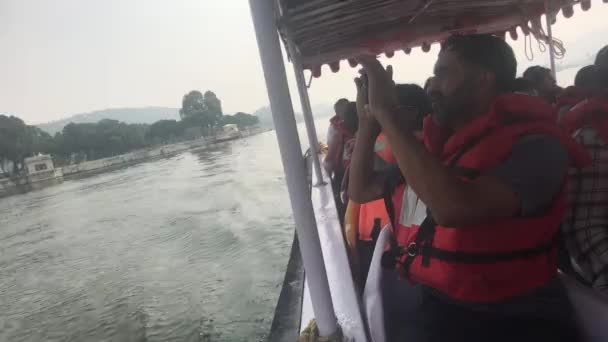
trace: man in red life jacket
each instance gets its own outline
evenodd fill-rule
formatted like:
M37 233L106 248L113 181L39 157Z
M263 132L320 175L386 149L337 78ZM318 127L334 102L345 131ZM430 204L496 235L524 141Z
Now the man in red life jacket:
M344 98L337 100L334 106L335 114L330 120L330 124L327 137L328 151L327 155L324 161L324 166L328 173L332 176L336 173L343 173L344 171L341 166L342 162L341 162L343 146L345 140L346 130L344 126L344 118L350 102Z
M421 299L412 325L404 316L400 331L389 331L390 340L435 341L578 341L571 308L565 291L557 278L557 247L556 240L565 209L565 185L569 159L581 166L590 161L588 155L571 139L556 127L553 108L539 97L510 93L516 72L516 61L512 50L502 39L488 35L453 36L444 43L434 70L435 75L429 89L434 111L433 117L425 120L423 145L396 116L397 107L390 78L374 57L361 57L360 61L369 78L367 117L360 117L359 133L351 166L351 196L355 201L367 202L383 195L383 186L365 166L365 153L381 129L385 133L407 185L429 209L421 222L404 223L401 219L406 208L396 205L395 228L401 249L390 253L403 276L419 284ZM404 197L404 187L394 189L394 203Z
M345 127L344 118L350 102L346 99L342 98L335 103L334 108L336 115L330 119L330 125L327 138L328 150L327 154L323 162L323 165L330 177L337 208L340 214L344 212L340 196L340 190L345 171L344 162L344 144L355 136ZM342 218L342 214L338 215Z
M562 226L564 241L570 256L570 261L574 272L581 276L584 282L604 293L608 293L608 235L608 170L608 69L596 66L594 76L600 80L599 89L592 91L586 99L575 106L564 117L561 122L566 131L589 152L593 159L592 165L585 168L572 168L570 172L568 212Z

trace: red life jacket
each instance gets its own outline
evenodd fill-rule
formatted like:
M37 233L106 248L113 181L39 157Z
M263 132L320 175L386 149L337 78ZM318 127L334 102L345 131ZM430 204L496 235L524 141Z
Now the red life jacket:
M553 203L542 215L531 217L516 217L465 227L446 227L435 224L429 212L421 223L406 225L396 222L396 239L402 248L399 265L404 275L411 280L427 285L440 291L455 299L476 302L489 302L503 300L537 288L549 282L557 273L556 238L565 209L565 191L561 191ZM514 143L522 136L533 134L547 134L559 138L576 162L581 165L590 161L588 156L580 146L555 125L553 108L541 99L527 95L507 94L497 99L489 113L476 119L446 140L430 117L425 122L425 142L428 150L438 155L446 166L455 168L463 181L469 181L496 167L508 158ZM405 185L398 186L392 198L395 210L394 221L401 216Z
M593 127L604 142L608 142L608 96L604 98L598 96L590 98L580 103L569 111L562 120L562 125L568 134L571 135L581 128L586 127Z

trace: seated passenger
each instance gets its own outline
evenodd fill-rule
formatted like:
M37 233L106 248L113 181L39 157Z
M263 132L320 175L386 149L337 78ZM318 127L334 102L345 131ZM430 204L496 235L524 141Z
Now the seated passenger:
M402 322L388 331L390 341L579 341L572 310L563 286L557 277L557 237L565 209L565 190L562 186L566 180L569 159L581 166L589 161L585 151L556 126L553 108L540 98L510 93L516 73L516 61L512 50L504 40L490 35L453 36L444 43L435 66L435 75L430 90L434 114L424 124L424 146L412 133L412 128L401 122L390 78L374 57L363 57L359 59L369 78L369 109L360 120L359 134L351 166L351 197L360 203L382 197L382 183L371 177L369 169L364 167L364 155L371 155L374 138L381 129L385 133L407 185L427 207L427 214L422 221L405 222L401 219L411 209L398 203L407 193L401 184L395 191L394 197L397 236L402 229L406 240L399 243L403 249L392 250L388 257L393 257L402 276L419 284L421 298L415 314L397 318Z
M564 241L570 256L573 269L582 277L584 282L603 293L608 294L608 181L608 115L608 72L600 68L596 68L603 77L603 84L604 94L596 93L574 107L562 120L562 124L571 135L589 152L593 159L592 165L581 169L575 168L570 169L569 196L569 209L562 226Z
M523 78L531 81L539 96L545 99L548 103L554 104L557 97L562 90L557 86L556 81L552 74L550 69L544 67L538 66L532 66L527 69L523 74Z

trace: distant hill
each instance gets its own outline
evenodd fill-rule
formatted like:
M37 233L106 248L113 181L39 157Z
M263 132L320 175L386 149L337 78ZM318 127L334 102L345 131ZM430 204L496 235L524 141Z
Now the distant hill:
M108 109L79 114L74 115L65 119L37 125L41 129L53 135L57 132L62 131L63 127L71 122L76 123L92 123L97 122L103 119L112 119L127 123L145 123L150 124L159 120L170 119L179 120L179 109L175 108L159 107L145 107L143 108L126 108Z
M272 114L269 106L264 106L255 111L253 115L257 115L260 121L260 126L270 128L274 127L272 119ZM326 104L317 104L312 106L313 115L315 119L327 118L333 116L334 114L333 106ZM303 117L301 112L295 112L296 122L303 122Z

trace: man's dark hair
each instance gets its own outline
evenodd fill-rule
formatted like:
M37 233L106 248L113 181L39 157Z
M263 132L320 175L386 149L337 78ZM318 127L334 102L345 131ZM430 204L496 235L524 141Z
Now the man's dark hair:
M533 92L537 92L537 90L534 83L531 81L522 77L518 78L516 78L513 83L513 87L511 91L518 92L529 94Z
M422 123L425 115L432 113L432 107L431 102L425 90L421 87L415 84L397 84L395 87L397 97L397 101L400 106L411 107L415 108L417 110L418 114L415 120L416 125L415 129L422 129Z
M337 100L334 105L334 111L337 112L338 107L342 104L348 104L350 102L349 100L345 98L340 98L342 99Z
M523 78L527 79L535 84L535 86L540 86L543 82L546 75L551 73L551 70L547 68L540 66L531 66L525 70L523 74Z
M489 34L474 34L472 35L455 35L448 38L442 45L442 50L446 50L456 52L467 62L481 67L487 69L495 75L497 89L504 92L510 90L516 75L517 63L513 50L503 39Z
M600 50L597 55L595 61L595 65L596 65L604 67L608 67L608 44L601 49Z
M574 85L578 87L586 88L591 89L595 89L601 86L601 79L600 68L594 65L589 65L580 69L575 76Z

